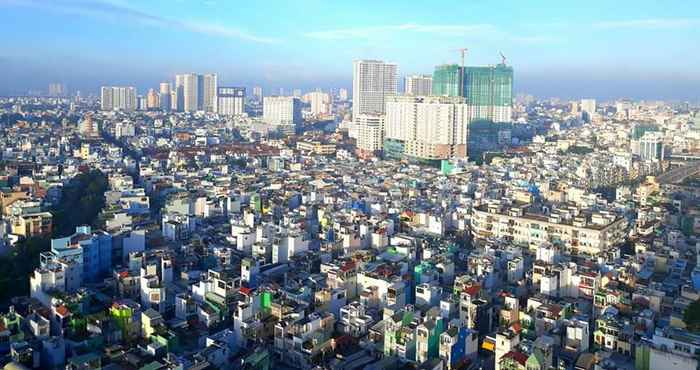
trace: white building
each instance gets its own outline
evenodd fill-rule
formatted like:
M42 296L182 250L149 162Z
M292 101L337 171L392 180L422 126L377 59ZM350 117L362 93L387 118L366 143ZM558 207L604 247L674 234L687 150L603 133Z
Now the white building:
M191 112L195 112L198 107L198 100L199 80L197 75L193 73L176 75L177 109L178 111Z
M218 112L217 105L218 101L217 97L218 87L218 79L216 74L207 74L200 76L201 88L201 94L198 109L207 112Z
M370 113L384 113L385 99L389 96L397 95L397 64L374 60L356 60L353 64L353 117L357 117L361 114Z
M135 129L134 125L130 122L117 122L114 129L115 131L115 136L116 138L127 137L131 137L135 136Z
M241 87L219 87L217 97L217 112L222 115L231 116L240 115L244 113L245 107L245 88Z
M376 152L382 149L384 138L384 121L385 123L384 115L378 114L361 114L356 117L355 122L358 132L357 145L358 149L369 152Z
M585 119L589 120L592 118L596 111L596 100L594 99L582 99L580 105L580 109Z
M296 126L300 125L302 121L301 110L301 103L299 99L292 97L279 96L277 97L264 97L263 110L263 120L267 123L273 125L289 125Z
M441 159L466 157L467 149L468 124L470 120L470 112L462 97L436 97L395 97L389 98L386 104L386 116L385 120L386 138L405 142L405 154L412 157L426 159Z
M137 108L136 93L136 89L133 87L117 87L103 86L101 89L101 110L106 111L118 110L125 111L133 111Z
M258 86L255 86L253 89L253 97L258 101L262 101L263 99L263 91L262 87Z
M432 75L411 75L405 77L405 84L404 89L405 95L418 96L425 96L432 95Z
M640 140L639 145L639 150L640 156L642 160L655 160L660 161L664 160L663 134L659 132L646 132Z
M331 113L332 102L330 94L318 91L314 91L316 92L311 92L304 95L304 100L310 104L311 112L314 116L325 115Z
M348 100L348 90L344 88L342 88L340 89L339 90L338 96L341 102L342 100L343 102Z

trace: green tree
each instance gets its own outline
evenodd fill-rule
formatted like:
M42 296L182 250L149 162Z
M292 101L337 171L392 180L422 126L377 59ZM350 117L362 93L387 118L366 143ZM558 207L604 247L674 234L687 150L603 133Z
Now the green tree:
M683 320L686 325L688 330L692 332L696 332L696 333L700 332L700 300L696 300L688 306L685 310L683 314Z

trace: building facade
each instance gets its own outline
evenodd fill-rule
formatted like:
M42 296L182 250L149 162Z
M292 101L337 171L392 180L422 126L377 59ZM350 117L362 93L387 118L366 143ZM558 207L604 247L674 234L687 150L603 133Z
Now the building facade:
M405 95L418 96L423 96L432 95L432 75L411 75L405 77L405 82L404 91Z
M219 87L217 94L217 112L222 115L231 116L243 114L245 109L245 87Z
M404 154L409 157L426 160L431 160L466 157L469 116L469 112L463 98L457 97L445 97L434 96L430 97L398 97L390 98L386 105L386 139L401 141L405 144Z
M135 87L125 87L103 86L101 89L101 110L106 111L118 110L123 111L134 111L137 107L136 96L137 96Z
M361 114L356 117L356 124L358 127L359 136L357 140L357 147L364 155L371 155L375 154L381 150L384 139L384 115L378 114Z
M281 125L296 126L300 125L302 121L301 110L301 103L298 98L282 96L275 97L264 97L263 108L263 120L267 123L273 125Z
M397 72L398 68L397 64L374 60L356 60L353 64L353 117L367 113L384 113L384 109L386 98L397 94Z

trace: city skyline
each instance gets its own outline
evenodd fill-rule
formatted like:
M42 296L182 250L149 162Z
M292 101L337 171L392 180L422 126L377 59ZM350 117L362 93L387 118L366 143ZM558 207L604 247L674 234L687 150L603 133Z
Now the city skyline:
M547 2L513 12L513 4L475 4L443 3L440 7L392 2L380 3L327 4L314 1L260 4L236 4L219 1L148 2L65 0L47 2L28 0L0 0L0 29L13 35L6 43L0 66L6 72L0 87L0 95L24 94L29 90L46 90L49 83L64 82L73 94L77 90L97 94L100 85L135 86L141 93L184 72L216 72L222 85L261 86L266 90L350 88L353 59L378 59L399 64L399 80L408 75L432 73L435 65L460 62L457 48L468 47L466 65L499 64L501 51L515 70L514 93L528 93L541 97L614 99L618 97L696 101L700 73L693 68L700 60L696 40L700 28L699 7L667 7L649 2L617 3L593 2L563 6ZM276 14L285 14L285 18L270 17Z

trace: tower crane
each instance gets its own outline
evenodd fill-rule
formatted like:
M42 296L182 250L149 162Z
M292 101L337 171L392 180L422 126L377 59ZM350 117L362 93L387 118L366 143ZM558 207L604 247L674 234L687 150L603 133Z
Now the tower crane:
M459 73L459 94L460 96L464 96L463 85L463 80L465 61L465 56L468 50L468 48L458 48L460 49L455 49L455 51L459 51L461 55L461 67Z
M501 52L499 50L500 57L501 55L502 64L505 65L506 65L506 59L505 55Z

